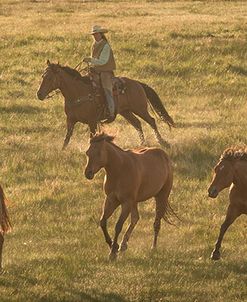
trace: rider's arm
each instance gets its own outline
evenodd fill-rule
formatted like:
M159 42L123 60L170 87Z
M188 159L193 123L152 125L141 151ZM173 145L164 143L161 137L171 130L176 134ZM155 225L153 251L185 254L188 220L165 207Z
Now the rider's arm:
M105 44L105 45L102 50L98 59L95 58L91 58L91 64L94 65L103 65L107 63L109 59L110 55L110 48L109 44Z

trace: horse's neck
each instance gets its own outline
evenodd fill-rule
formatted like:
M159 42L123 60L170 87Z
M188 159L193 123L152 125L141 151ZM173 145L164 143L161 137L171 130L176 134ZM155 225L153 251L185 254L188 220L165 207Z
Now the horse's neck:
M110 143L107 143L106 147L107 157L107 162L105 168L106 171L108 175L112 175L117 176L121 171L123 167L125 160L125 151Z
M87 85L86 85L81 81L70 76L65 74L61 81L60 89L65 99L69 101L78 99L84 95L86 95L88 94L88 90Z
M247 184L247 161L243 160L239 160L241 161L237 161L234 166L234 183L241 191L246 192ZM247 195L246 193L245 195Z

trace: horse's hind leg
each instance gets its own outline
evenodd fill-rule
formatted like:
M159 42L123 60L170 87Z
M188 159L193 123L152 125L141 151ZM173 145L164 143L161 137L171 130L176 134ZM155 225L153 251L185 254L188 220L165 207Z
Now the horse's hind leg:
M104 203L103 210L103 212L100 221L100 225L102 229L105 239L110 248L111 248L112 244L112 240L108 232L107 227L107 222L108 218L112 215L116 208L119 206L120 202L114 197L110 195L108 195Z
M169 146L169 143L164 140L161 136L161 135L158 130L155 120L149 113L147 109L145 111L139 112L134 112L139 116L151 126L154 131L156 137L159 143L164 146L167 147Z
M136 206L132 208L131 213L131 221L123 237L122 241L120 245L120 251L124 251L127 250L128 242L129 239L131 234L139 219L139 213L136 204Z
M235 221L237 217L239 217L241 213L239 212L238 208L231 204L230 204L228 208L225 220L221 226L219 236L217 241L215 245L215 249L213 251L211 255L211 259L214 260L219 260L220 258L220 250L222 241L225 233L231 224Z
M145 143L144 134L142 129L141 122L139 120L132 112L128 111L125 111L120 113L134 128L138 131L139 137L141 141L141 144L143 144Z
M2 252L3 248L4 238L3 234L0 232L0 273L1 275L2 267Z
M152 249L155 249L157 245L157 240L161 225L161 220L163 217L164 219L167 212L169 203L168 204L168 199L171 189L171 185L173 184L166 184L161 190L155 197L156 203L156 212L154 224L154 238L153 242Z

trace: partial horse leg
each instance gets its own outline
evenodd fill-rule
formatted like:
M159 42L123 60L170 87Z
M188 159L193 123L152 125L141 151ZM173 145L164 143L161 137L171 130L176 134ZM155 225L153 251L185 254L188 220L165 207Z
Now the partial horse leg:
M139 213L136 204L131 210L131 221L123 237L122 242L121 242L119 251L123 251L127 250L129 238L139 219Z
M172 186L172 180L173 179L169 178L166 183L160 191L155 197L156 203L156 214L154 223L153 228L154 226L154 238L152 246L152 249L156 249L157 245L157 240L161 225L161 219L164 218L167 211L168 204L168 200Z
M117 254L119 247L118 242L117 244L119 234L122 230L123 225L129 215L130 211L130 207L129 203L126 202L121 204L122 208L120 216L116 224L115 229L115 234L111 249L111 251L109 255L109 259L111 260L115 260L117 256Z
M91 137L96 134L97 126L97 122L91 122L90 124L89 122L90 136Z
M67 131L66 135L62 149L63 150L65 149L68 144L73 133L75 122L70 120L71 119L67 118Z
M237 217L239 217L241 213L239 211L233 204L230 204L228 208L225 220L221 226L219 236L217 241L215 245L215 249L213 251L211 255L211 259L214 260L219 260L220 258L220 250L222 241L225 233L231 224L235 221Z
M151 126L154 131L155 135L157 139L161 146L162 145L166 147L169 147L169 143L164 140L161 136L161 135L158 130L155 120L149 113L147 109L146 110L140 113L141 112L134 112L139 116Z
M2 270L2 252L3 248L4 238L3 234L0 232L0 274Z
M116 208L118 207L120 203L114 196L110 195L108 195L104 203L103 210L103 212L100 221L100 225L104 234L105 239L110 248L111 248L112 244L112 240L108 232L107 227L107 222L108 218L112 215Z
M132 112L128 111L125 111L120 113L134 128L138 131L139 137L141 141L141 144L143 144L145 143L144 134L142 129L141 122L139 120Z

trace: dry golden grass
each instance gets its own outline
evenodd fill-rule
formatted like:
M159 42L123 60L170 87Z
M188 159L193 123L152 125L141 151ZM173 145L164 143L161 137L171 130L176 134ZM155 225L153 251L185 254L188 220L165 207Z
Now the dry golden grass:
M17 1L3 0L0 4L0 58L2 63L0 67L0 154L1 182L10 200L9 210L14 226L13 232L6 236L4 255L5 274L0 277L0 301L109 301L230 302L247 300L246 284L247 280L246 261L246 217L241 217L230 229L223 242L222 261L213 264L209 258L227 207L228 193L224 191L215 202L207 198L207 188L210 182L212 168L225 148L235 143L246 143L247 116L246 97L246 26L247 6L245 2L232 1L118 2L46 1ZM65 133L65 118L62 98L58 97L46 102L38 102L35 95L47 59L73 67L85 56L89 54L91 38L88 34L94 22L110 28L109 38L116 54L118 66L117 74L131 77L146 82L159 93L168 111L177 123L177 128L170 132L162 122L157 122L163 137L171 143L171 149L167 150L173 161L175 170L174 185L170 201L183 221L177 228L163 224L160 236L158 252L153 255L150 251L154 211L152 201L140 205L141 218L130 241L129 250L114 263L109 263L107 259L108 251L100 229L97 225L104 196L102 191L103 171L91 182L85 180L83 173L86 160L84 152L87 148L88 131L86 125L77 125L69 147L65 152L60 151ZM120 118L116 122L105 127L106 131L116 135L116 143L124 148L133 148L139 145L137 133ZM157 145L152 131L147 125L143 124L148 145ZM108 225L113 233L117 212Z

